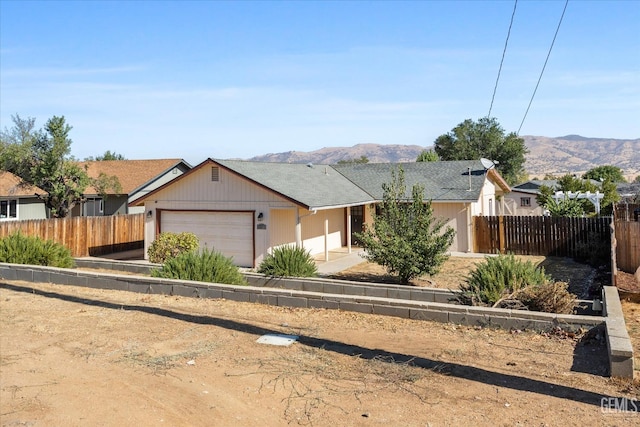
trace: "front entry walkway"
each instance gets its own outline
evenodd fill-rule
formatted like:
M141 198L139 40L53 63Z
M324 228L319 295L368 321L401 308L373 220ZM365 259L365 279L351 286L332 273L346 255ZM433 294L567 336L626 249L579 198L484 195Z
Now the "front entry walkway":
M352 252L348 254L348 248L344 247L329 252L329 261L324 261L324 254L315 255L315 260L318 270L318 274L324 276L333 274L339 272L366 261L361 255L364 249L359 248L352 248Z

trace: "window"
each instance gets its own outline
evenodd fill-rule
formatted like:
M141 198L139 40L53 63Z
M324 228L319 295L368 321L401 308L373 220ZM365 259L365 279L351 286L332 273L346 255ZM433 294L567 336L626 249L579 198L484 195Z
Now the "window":
M531 198L529 197L521 197L521 201L520 206L523 207L530 207L531 205Z
M17 200L0 200L0 220L17 219Z

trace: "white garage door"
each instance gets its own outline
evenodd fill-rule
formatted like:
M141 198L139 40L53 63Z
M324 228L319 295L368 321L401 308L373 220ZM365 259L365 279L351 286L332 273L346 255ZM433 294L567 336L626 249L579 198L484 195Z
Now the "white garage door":
M235 265L243 267L253 267L254 260L253 223L253 213L241 212L185 212L163 211L161 215L161 232L193 232L199 239L201 248L215 249L228 257L232 257Z

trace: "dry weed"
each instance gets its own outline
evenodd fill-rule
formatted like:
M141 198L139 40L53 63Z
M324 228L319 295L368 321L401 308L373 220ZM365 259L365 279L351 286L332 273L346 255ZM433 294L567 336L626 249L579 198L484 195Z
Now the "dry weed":
M311 425L326 412L333 410L344 414L349 413L336 402L351 398L356 399L359 403L362 396L379 393L385 391L405 393L425 403L430 390L420 384L425 375L424 371L414 366L411 360L399 363L389 356L378 356L366 360L358 355L339 361L322 349L303 347L298 352L279 355L275 357L256 360L250 363L257 363L257 370L238 374L226 374L231 376L262 375L260 390L270 389L274 393L280 389L289 394L282 400L285 404L284 417L290 423L295 422L300 425Z

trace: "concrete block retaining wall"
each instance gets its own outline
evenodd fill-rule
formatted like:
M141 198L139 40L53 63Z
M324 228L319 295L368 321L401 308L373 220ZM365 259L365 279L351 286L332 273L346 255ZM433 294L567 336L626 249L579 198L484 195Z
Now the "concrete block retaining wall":
M633 349L632 345L625 322L618 291L615 286L603 286L603 312L605 319L608 354L609 352L610 370L611 376L633 378L634 366Z
M449 303L454 295L449 290L426 288L413 288L397 285L367 284L319 278L304 279L273 278L251 273L246 273L250 286L238 286L136 276L36 266L0 263L0 278L8 280L18 280L90 287L201 298L221 298L237 301L292 307L334 309L467 325L513 329L547 330L558 325L566 330L588 329L603 323L607 325L609 349L612 375L627 377L633 374L633 354L629 338L621 315L611 319L598 316L580 315L570 315L457 305ZM107 261L119 270L146 273L157 266ZM607 302L603 304L612 315L620 304L617 291L602 294ZM104 262L77 260L77 266L108 269Z

